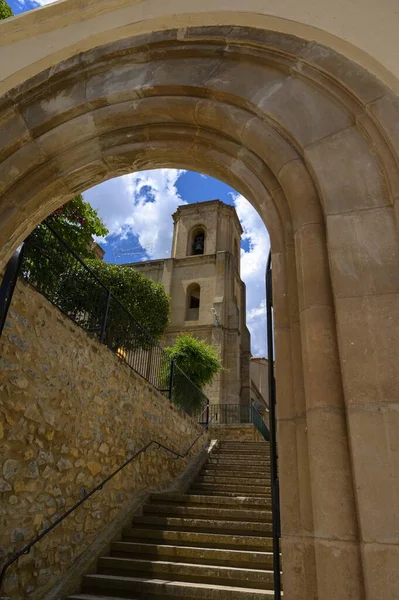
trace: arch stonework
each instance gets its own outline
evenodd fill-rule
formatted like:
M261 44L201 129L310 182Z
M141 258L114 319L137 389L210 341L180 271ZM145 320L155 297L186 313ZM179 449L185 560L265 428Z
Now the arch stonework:
M284 593L289 600L317 599L385 600L399 594L398 453L397 347L399 311L397 200L399 192L397 126L399 99L381 82L349 59L313 42L277 32L228 26L167 30L123 39L76 54L10 89L1 100L0 135L0 260L4 261L38 222L77 193L114 176L142 169L162 167L190 168L224 180L253 202L270 232L273 259L278 415L282 516L282 538Z

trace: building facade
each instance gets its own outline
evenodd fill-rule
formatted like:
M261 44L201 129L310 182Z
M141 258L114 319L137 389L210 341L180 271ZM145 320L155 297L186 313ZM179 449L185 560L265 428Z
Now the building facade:
M171 344L176 336L184 332L205 340L219 349L224 369L206 390L212 404L247 404L250 400L250 335L246 326L245 285L240 277L240 241L242 229L234 207L217 200L198 203L180 206L173 215L174 227L171 258L128 264L133 268L154 281L162 284L171 299L170 323L164 338L164 344Z

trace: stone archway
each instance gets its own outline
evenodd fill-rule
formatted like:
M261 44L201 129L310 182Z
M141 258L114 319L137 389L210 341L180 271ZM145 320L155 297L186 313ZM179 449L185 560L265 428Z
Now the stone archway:
M398 235L394 209L398 192L397 143L394 118L398 100L390 90L356 64L326 48L292 36L253 29L212 27L165 31L120 41L80 53L16 86L2 99L1 141L0 259L4 260L38 222L73 195L111 177L146 168L183 167L201 171L228 182L251 201L264 220L271 237L273 262L284 573L284 587L288 600L348 598L389 599L399 554L399 534L392 508L397 500L394 478L397 422L395 329L398 325ZM384 487L383 497L375 491Z

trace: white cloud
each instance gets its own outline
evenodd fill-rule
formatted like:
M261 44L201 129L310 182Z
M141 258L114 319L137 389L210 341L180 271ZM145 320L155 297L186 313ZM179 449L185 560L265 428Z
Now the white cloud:
M148 259L170 257L173 228L171 215L179 205L188 203L179 196L175 183L184 171L175 169L157 169L131 174L108 181L91 189L84 193L85 200L98 210L100 216L104 221L111 234L116 234L124 237L130 232L138 236L140 244L147 253Z
M266 317L265 294L265 274L268 255L270 248L270 240L263 221L251 204L242 195L235 195L234 202L237 213L244 231L242 239L248 241L249 247L248 251L241 250L241 276L246 285L247 295L247 325L251 333L251 345L253 356L267 356L266 341Z

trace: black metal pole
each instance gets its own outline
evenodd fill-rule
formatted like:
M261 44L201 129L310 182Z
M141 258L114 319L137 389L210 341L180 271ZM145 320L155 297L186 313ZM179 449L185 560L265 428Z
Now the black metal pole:
M22 243L13 254L7 265L0 288L0 336L1 336L11 302L17 280L22 262L24 242Z
M106 330L108 317L109 310L111 298L111 293L108 289L107 293L105 310L100 333L99 339L100 343L104 343L105 341Z
M276 392L274 372L274 357L273 334L272 308L273 304L272 291L272 276L271 251L269 254L266 271L266 294L267 316L267 336L268 358L269 400L270 431L271 469L272 520L273 536L273 560L274 582L274 596L275 600L281 600L280 552L280 539L281 535L280 528L279 478L278 475L278 463L276 429Z
M174 376L175 364L173 360L171 362L170 374L169 383L169 400L172 400L173 394Z

